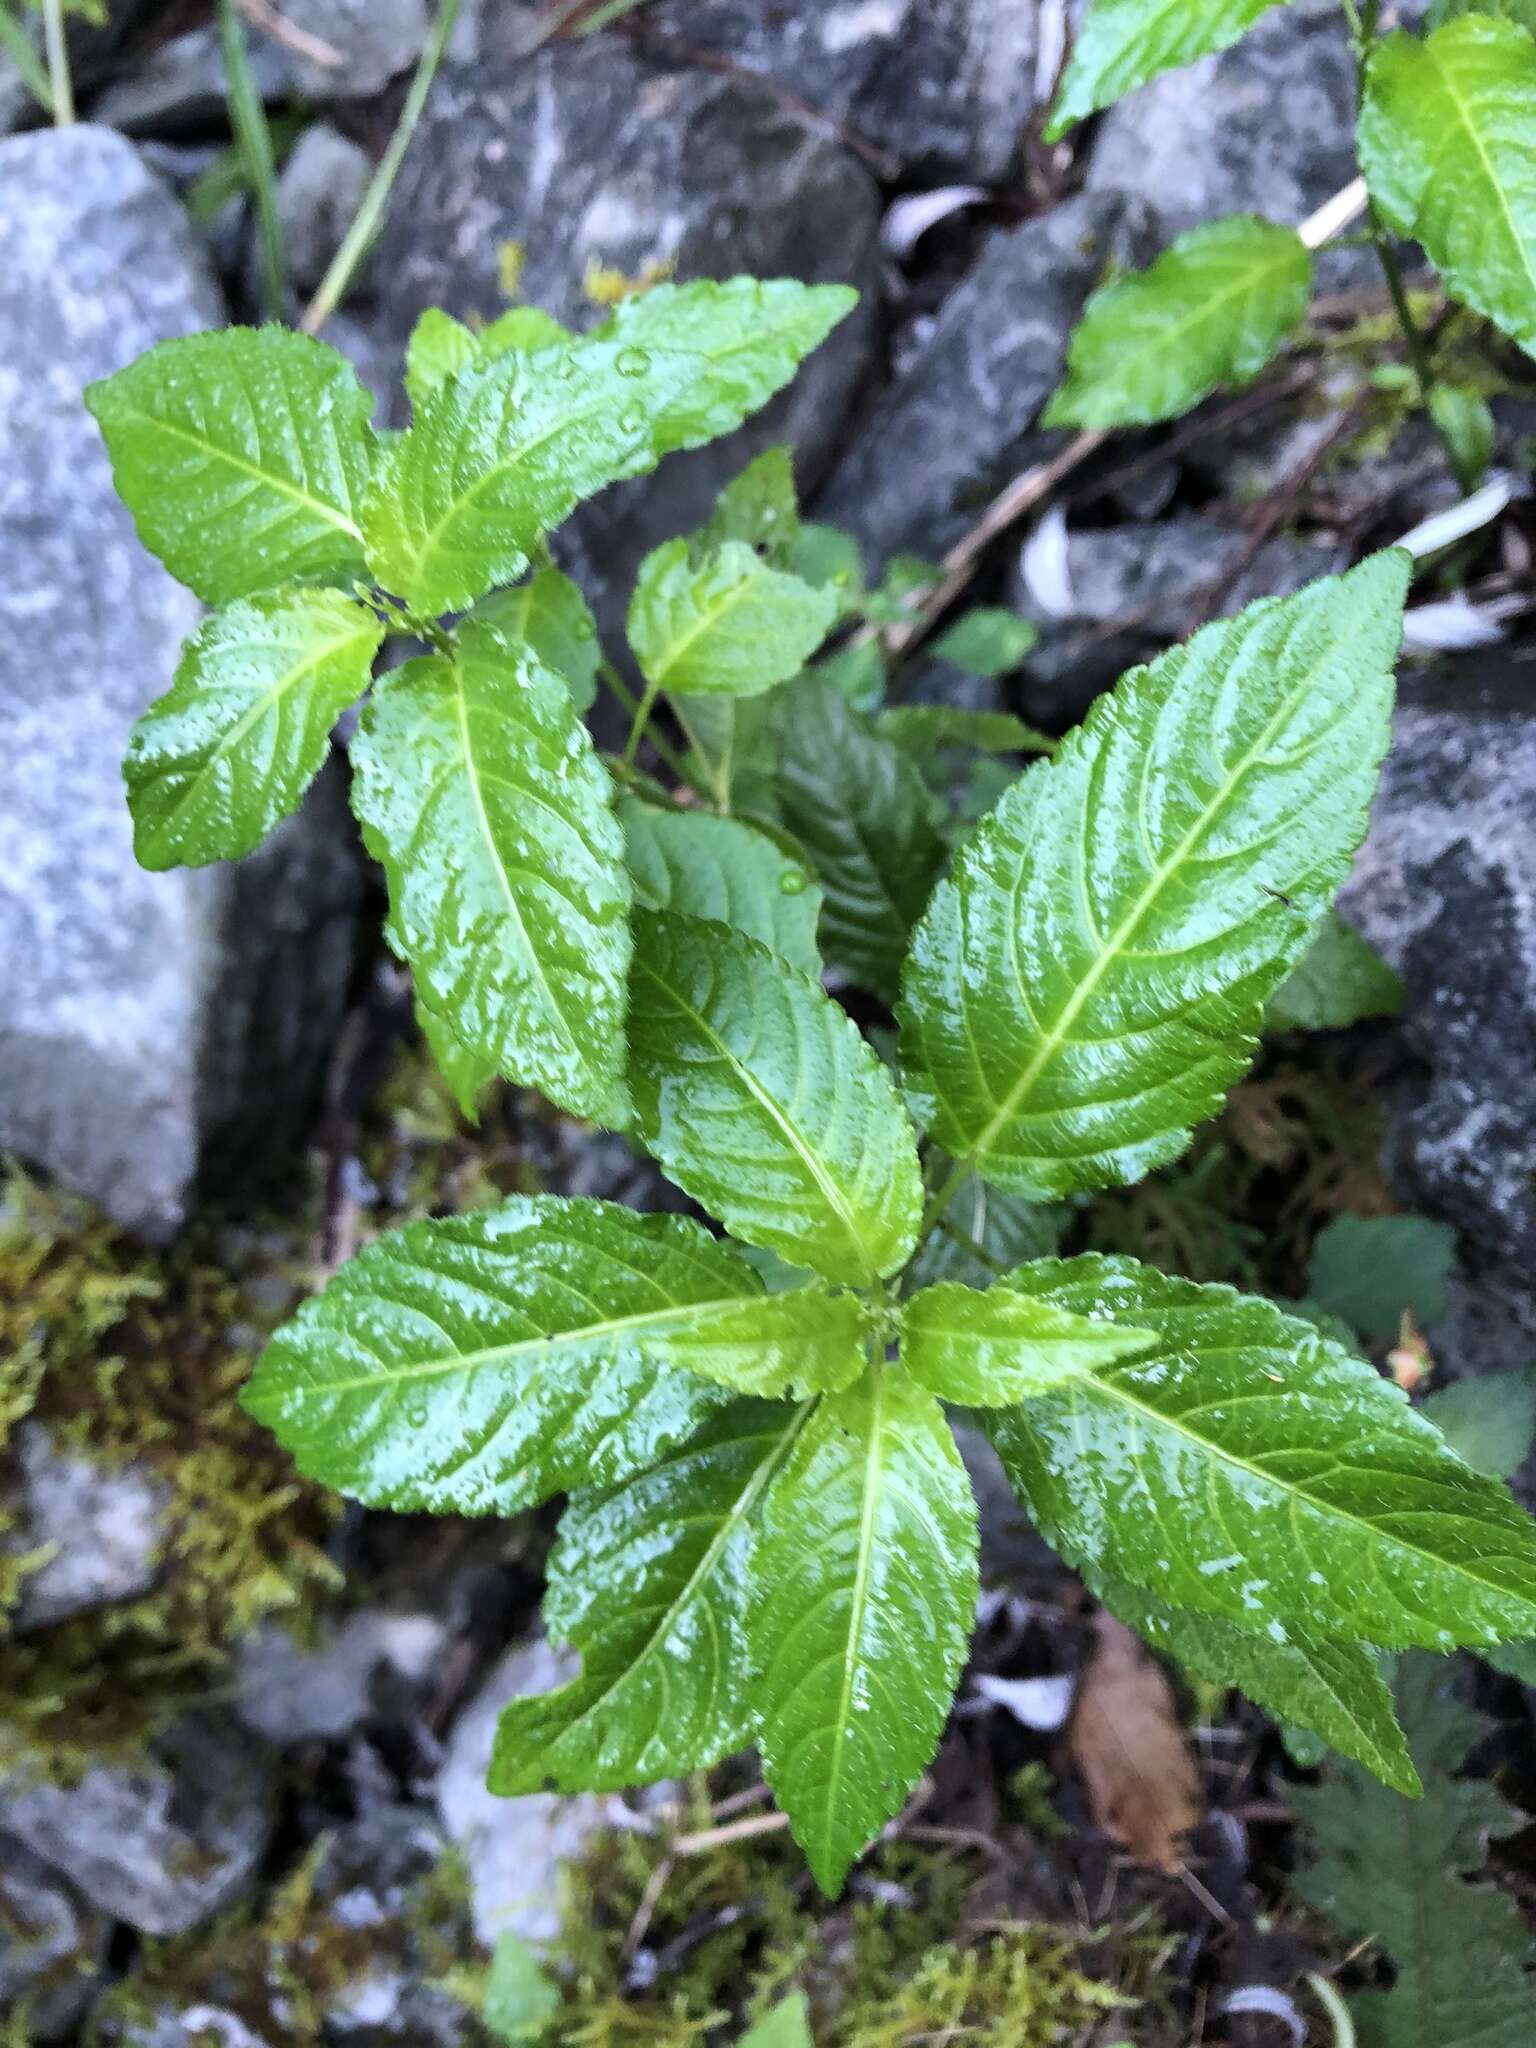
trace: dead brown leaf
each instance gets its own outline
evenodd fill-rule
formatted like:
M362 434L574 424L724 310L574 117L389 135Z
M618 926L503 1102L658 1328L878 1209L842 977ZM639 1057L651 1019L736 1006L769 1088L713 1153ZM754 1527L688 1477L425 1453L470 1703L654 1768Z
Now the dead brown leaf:
M1095 1644L1082 1679L1069 1732L1069 1749L1085 1784L1095 1822L1139 1863L1171 1874L1179 1867L1181 1842L1201 1817L1200 1786L1195 1761L1178 1720L1172 1690L1161 1668L1130 1629L1101 1609L1094 1622Z

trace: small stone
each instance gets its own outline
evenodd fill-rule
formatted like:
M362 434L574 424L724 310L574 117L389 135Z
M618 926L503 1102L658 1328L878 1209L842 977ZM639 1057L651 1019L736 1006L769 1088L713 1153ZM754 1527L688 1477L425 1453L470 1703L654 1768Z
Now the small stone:
M508 1652L455 1724L449 1738L437 1787L438 1806L447 1832L468 1866L475 1932L488 1947L509 1931L530 1943L550 1940L558 1931L559 1866L579 1855L608 1819L609 1801L593 1794L564 1797L541 1794L506 1800L485 1789L496 1729L503 1708L515 1697L554 1689L578 1675L580 1659L536 1637Z
M352 223L375 165L366 150L326 123L317 123L304 130L286 160L278 181L278 207L290 280L294 291L307 294L318 285ZM254 275L248 288L256 296Z
M4 1504L17 1523L0 1540L0 1547L11 1553L48 1552L47 1560L23 1578L20 1602L8 1619L17 1634L53 1625L112 1603L139 1598L153 1589L160 1543L159 1518L170 1498L169 1489L133 1465L111 1468L59 1449L43 1425L24 1423L13 1440L19 1468L17 1491Z
M428 29L428 0L283 0L282 15L291 26L329 45L341 60L336 64L322 63L301 53L294 56L295 81L301 96L316 100L338 100L373 97L414 63L424 47Z
M231 1720L213 1714L188 1717L165 1732L138 1764L95 1764L72 1786L12 1777L0 1792L0 1833L17 1837L36 1857L68 1877L94 1906L148 1935L183 1934L228 1908L248 1887L258 1868L271 1825L271 1785L265 1756Z
M83 1904L65 1880L17 1841L0 1839L0 2013L24 2021L27 2042L48 2043L70 2032L90 2002L105 1963L109 1927L106 1918Z
M1062 376L1067 338L1088 294L1114 262L1136 262L1145 251L1142 215L1135 203L1108 193L1075 197L1020 228L993 235L960 285L946 299L920 351L870 414L817 504L817 515L848 527L867 549L870 569L903 549L932 560L959 537L1009 476L1063 437L1030 436L1040 411Z
M234 1710L241 1722L275 1747L347 1737L363 1725L391 1691L399 1698L426 1690L435 1674L447 1640L446 1626L435 1615L367 1611L348 1616L315 1650L305 1651L279 1624L268 1624L239 1646L235 1659L238 1694Z
M227 88L220 33L216 25L210 24L167 39L120 72L91 104L92 120L134 136L153 135L175 138L227 118ZM293 86L292 67L282 46L263 35L247 37L251 72L258 93L265 102L276 103L287 97Z

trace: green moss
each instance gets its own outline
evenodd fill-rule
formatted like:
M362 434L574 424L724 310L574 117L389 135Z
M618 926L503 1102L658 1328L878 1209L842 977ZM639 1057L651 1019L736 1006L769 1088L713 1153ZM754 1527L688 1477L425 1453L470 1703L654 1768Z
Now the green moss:
M149 1594L30 1636L0 1642L0 1765L24 1757L66 1776L90 1757L134 1751L189 1695L204 1694L228 1646L266 1616L284 1614L301 1624L318 1597L338 1582L323 1548L340 1504L300 1479L270 1437L240 1411L236 1397L258 1347L307 1279L297 1232L220 1239L194 1230L169 1252L147 1251L79 1203L39 1190L15 1175L0 1202L0 1452L23 1418L43 1424L60 1447L110 1468L135 1463L166 1488L157 1583ZM29 1564L16 1560L2 1592L13 1600ZM255 1299L245 1274L262 1279Z
M694 1854L672 1855L664 1837L631 1832L604 1834L567 1873L561 1933L547 1960L563 1999L545 2037L551 2048L724 2048L793 1987L806 1991L817 2048L892 2048L926 2039L964 2038L1000 2048L1072 2048L1114 2011L1140 2008L1166 1946L1157 1934L1100 1936L998 1916L995 1899L981 1900L991 1867L963 1848L891 1841L870 1852L846 1901L829 1904L814 1891L787 1831L733 1837L727 1829L716 1845ZM710 1812L698 1787L686 1827L708 1827Z

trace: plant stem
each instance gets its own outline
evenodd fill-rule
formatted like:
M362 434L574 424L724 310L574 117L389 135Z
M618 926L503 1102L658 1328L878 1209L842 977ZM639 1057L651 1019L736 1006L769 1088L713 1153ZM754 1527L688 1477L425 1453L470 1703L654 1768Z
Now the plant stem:
M1308 1972L1304 1980L1327 2013L1334 2029L1334 2048L1356 2048L1357 2037L1348 2008L1333 1985L1319 1973Z
M460 0L441 0L436 20L411 81L395 131L360 204L356 216L301 320L302 332L317 333L340 303L377 231L401 165L413 137L459 11Z
M640 706L639 701L610 661L605 657L599 665L599 679L633 721L638 717ZM686 787L698 788L682 756L660 732L652 733L651 742L659 756Z
M275 159L265 108L252 72L245 27L232 0L219 0L219 25L231 129L239 146L254 198L262 263L264 309L269 320L282 321L287 313L287 286L282 224L278 206Z
M660 692L658 684L648 680L644 693L635 709L622 759L626 767L634 764L640 743Z
M938 1224L958 1191L973 1170L970 1159L961 1159L953 1162L947 1174L929 1200L922 1214L918 1230L918 1239L913 1256L920 1250Z
M76 118L65 30L63 0L43 0L44 30L52 108L55 124L60 127L71 126Z
M54 97L47 70L40 59L24 26L9 12L4 0L0 0L0 44L8 53L24 83L45 112L51 116L54 111Z

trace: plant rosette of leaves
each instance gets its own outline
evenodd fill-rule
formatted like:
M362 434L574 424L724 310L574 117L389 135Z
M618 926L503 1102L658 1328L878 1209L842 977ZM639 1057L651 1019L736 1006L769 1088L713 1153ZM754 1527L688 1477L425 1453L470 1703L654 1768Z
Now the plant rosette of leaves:
M801 524L782 450L750 465L701 532L658 548L639 570L628 635L645 686L623 761L600 758L577 709L607 668L581 595L545 560L545 537L584 496L731 429L782 386L851 302L842 288L744 280L653 288L583 337L534 321L476 336L428 315L410 349L411 427L378 436L352 370L324 346L275 329L168 342L89 394L141 535L214 609L132 739L126 771L140 857L155 865L237 857L298 802L389 627L415 632L429 650L374 682L352 750L354 807L389 883L388 939L414 971L423 1030L466 1103L497 1073L629 1135L722 1231L692 1217L541 1196L404 1227L364 1248L271 1339L244 1398L309 1476L372 1506L497 1516L568 1494L549 1574L546 1627L582 1654L574 1682L506 1709L489 1772L496 1792L606 1790L693 1772L753 1743L819 1884L832 1893L932 1760L966 1656L977 1591L977 1514L948 1413L979 1413L1033 1521L1121 1619L1402 1787L1415 1783L1374 1648L1489 1646L1536 1635L1536 1535L1527 1516L1342 1342L1265 1300L1165 1276L1126 1257L1014 1258L986 1291L934 1274L926 1248L964 1186L1027 1206L1128 1184L1179 1155L1254 1057L1268 1004L1310 949L1362 833L1384 750L1409 562L1397 552L1243 612L1129 675L966 831L928 778L934 750L1031 752L1029 732L880 714L881 674L814 658L826 635L902 604L903 566L871 593L837 537ZM647 719L665 698L684 737L681 804L636 768ZM822 981L822 970L895 1004L900 1039L887 1065ZM994 615L952 642L955 658L1006 668L1027 636Z

